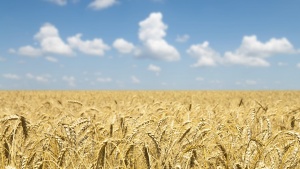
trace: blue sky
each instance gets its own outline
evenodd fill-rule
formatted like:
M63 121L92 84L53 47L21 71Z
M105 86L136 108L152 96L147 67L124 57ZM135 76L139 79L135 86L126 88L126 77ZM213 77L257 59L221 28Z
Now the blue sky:
M300 90L300 19L299 1L265 0L238 1L228 0L91 0L4 0L0 7L0 89L6 90L27 89L50 90L54 89L63 90L67 89L74 90L80 89L89 90L174 90L257 90L272 89Z

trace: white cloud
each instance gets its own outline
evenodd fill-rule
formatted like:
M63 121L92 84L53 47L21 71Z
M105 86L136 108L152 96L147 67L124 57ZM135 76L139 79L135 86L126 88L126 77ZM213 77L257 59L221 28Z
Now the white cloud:
M11 48L7 50L9 51L8 52L12 54L18 53L17 52L15 49Z
M75 77L71 76L64 76L63 75L62 80L67 82L70 87L75 87L76 86L75 81L76 81Z
M158 66L151 64L148 66L148 70L156 73L157 76L160 74L161 70L162 69Z
M205 42L201 44L193 45L187 50L187 53L191 56L197 59L197 63L193 64L192 67L212 66L216 66L217 64L222 62L220 55L220 54L215 51L209 46L209 42L205 41Z
M77 34L67 39L68 43L65 43L60 36L57 28L53 24L47 23L40 28L39 32L35 34L34 39L39 42L39 48L36 48L29 45L21 47L17 50L11 48L9 51L11 53L17 53L21 55L32 56L30 57L35 57L48 54L54 54L70 56L74 55L76 53L72 50L75 49L85 54L90 55L94 55L103 56L107 50L111 48L106 44L104 43L102 39L96 38L92 40L82 40L81 38L82 34ZM50 57L46 57L47 61L57 62L57 59Z
M270 65L270 63L266 61L266 57L267 58L273 55L280 54L291 54L296 53L296 51L291 43L285 38L278 39L274 38L272 38L268 41L264 43L258 40L256 36L252 35L253 36L244 36L242 42L241 46L235 51L233 52L226 52L224 56L225 61L231 64L237 64L249 66L263 66L265 67Z
M277 66L287 66L288 64L289 63L281 62L276 63L279 65Z
M21 47L20 47L17 52L18 54L26 56L35 57L41 56L43 53L41 49L35 48L29 45Z
M107 8L116 4L117 4L118 1L116 0L92 0L94 1L90 3L89 6L89 7L94 9L99 10L106 8Z
M19 76L15 74L7 73L8 74L3 74L3 77L9 79L14 80L18 80L21 78Z
M96 38L90 41L90 40L83 41L81 38L82 34L76 34L75 36L71 37L68 38L68 42L72 48L77 49L80 51L85 54L92 55L103 56L105 53L105 51L110 49L110 47L104 43L102 39L100 39Z
M44 58L47 60L47 61L55 63L59 61L55 58L50 56L48 56Z
M131 43L121 38L117 39L116 39L113 44L113 47L118 50L119 53L127 54L133 52L133 51L135 48L135 46Z
M27 72L26 77L30 79L34 79L36 77L30 73L28 73Z
M106 78L97 78L97 81L103 83L112 82L112 79L108 77Z
M270 66L270 63L265 60L264 58L257 57L253 56L255 57L240 54L235 52L236 53L230 52L226 52L224 56L225 62L226 62L230 64L234 64L248 66L255 66L266 67Z
M253 80L247 80L244 82L248 85L256 85L257 83L257 81Z
M176 41L182 43L187 42L189 40L190 36L187 34L185 34L181 36L179 35L177 36Z
M53 25L49 23L47 23L40 27L39 32L34 35L34 39L39 42L39 46L38 48L28 45L21 47L17 50L13 49L9 49L9 53L17 53L17 54L26 56L35 57L41 56L48 53L63 55L70 55L74 54L72 50L60 37L58 29Z
M255 35L251 35L253 36L244 36L242 43L239 49L238 48L238 52L247 55L251 55L263 57L268 57L271 55L281 53L293 53L296 51L295 50L292 44L285 38L278 39L274 38L272 38L268 41L265 43L259 41Z
M140 82L140 81L137 77L133 76L131 76L132 83L137 84L141 83Z
M142 42L143 43L143 47L139 49L136 53L137 58L138 57L143 57L161 60L170 61L176 61L180 59L180 55L176 48L167 43L164 38L166 35L167 25L164 24L162 20L163 16L161 13L151 13L148 18L147 18L139 23L140 28L139 31L139 38Z
M59 33L58 29L53 25L49 23L46 23L41 27L39 32L33 37L40 42L41 48L44 52L52 53L56 54L67 55L72 55L73 53L71 48L64 42L63 41L60 36Z
M67 0L46 0L53 3L57 5L63 6L67 4Z
M297 53L292 44L285 38L275 39L277 38L272 38L268 41L264 43L258 40L256 36L252 35L253 36L244 36L241 44L239 48L234 51L229 51L225 52L223 57L218 53L209 47L209 43L205 42L202 44L197 45L193 45L189 48L187 52L189 54L197 59L197 63L193 64L192 67L209 66L215 66L219 64L232 64L248 66L255 66L266 67L271 64L266 60L267 58L277 54L293 54Z
M30 73L27 73L26 76L28 79L36 80L38 82L45 83L49 82L49 78L51 78L51 76L47 74L45 75L38 75L36 76Z
M47 78L44 76L36 76L36 80L39 82L44 82L45 83L49 81L48 78Z
M298 62L297 67L300 68L300 63L299 64Z
M203 81L205 79L202 77L196 77L195 80L198 81Z

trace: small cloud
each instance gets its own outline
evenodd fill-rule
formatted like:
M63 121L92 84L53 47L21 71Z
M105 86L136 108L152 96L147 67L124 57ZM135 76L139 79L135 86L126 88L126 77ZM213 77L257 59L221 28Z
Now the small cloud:
M48 56L44 58L47 60L47 61L55 63L59 61L55 58L50 56Z
M26 77L30 79L34 79L35 76L30 73L28 73L27 72Z
M209 42L205 41L205 42L201 44L193 45L187 50L187 53L191 56L197 59L197 63L196 63L190 66L194 67L213 66L215 66L223 61L222 60L219 53L218 53L209 46Z
M167 83L166 82L162 82L161 85L163 86L167 86Z
M97 81L103 83L113 82L112 81L112 79L108 77L109 78L97 78Z
M8 50L8 51L10 54L14 54L18 52L14 49L12 48L11 48L9 49Z
M75 77L71 76L64 76L63 75L62 80L67 82L70 87L75 87L76 86L75 81L76 81Z
M67 40L70 45L73 49L76 49L85 54L92 55L102 56L106 53L104 52L111 49L110 48L107 44L105 44L103 40L99 38L96 38L92 40L85 40L85 41L81 39L82 34L76 34L75 36L71 37L70 36Z
M203 81L205 79L202 77L196 77L195 80L198 81Z
M19 55L29 56L32 57L37 57L42 55L43 53L41 49L35 48L29 45L21 47L20 47L17 52Z
M288 64L289 63L282 62L278 62L278 66L282 66L280 67L284 66L287 66Z
M8 74L3 74L3 77L9 79L14 80L18 80L21 78L19 76L15 74L7 73Z
M46 83L50 81L50 80L48 79L52 77L49 75L40 75L36 76L30 73L27 73L25 76L29 79L35 80L35 81L43 83Z
M177 36L176 41L182 43L187 42L189 40L190 36L187 34L181 36L179 35Z
M253 80L247 80L246 79L245 84L250 85L256 85L257 83L257 81Z
M158 66L151 64L148 66L148 70L156 73L157 76L160 74L161 70L162 69Z
M300 68L300 63L299 64L298 62L297 67Z
M62 6L66 5L67 4L67 0L46 0L57 5Z
M113 47L117 50L118 50L119 53L127 54L133 52L133 51L135 48L135 46L131 43L121 38L117 39L116 39L113 44Z
M49 81L48 78L47 78L44 76L36 76L36 81L46 83Z
M91 8L97 10L101 10L112 6L118 3L118 1L116 0L92 0L94 1L90 3L89 6Z
M139 79L137 77L133 76L131 76L132 83L137 84L141 83Z

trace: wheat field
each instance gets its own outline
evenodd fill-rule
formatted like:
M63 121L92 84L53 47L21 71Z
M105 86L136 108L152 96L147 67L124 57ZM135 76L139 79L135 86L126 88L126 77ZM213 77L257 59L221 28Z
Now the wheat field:
M103 168L114 169L136 168L147 169L185 169L196 168L241 169L268 168L285 169L300 168L300 122L300 92L294 91L139 91L0 91L0 169L25 169L29 168L42 169L68 168L73 169L99 169Z

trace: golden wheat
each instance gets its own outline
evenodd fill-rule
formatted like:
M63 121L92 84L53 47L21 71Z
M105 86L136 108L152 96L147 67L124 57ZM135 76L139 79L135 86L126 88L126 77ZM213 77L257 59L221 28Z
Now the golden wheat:
M0 169L17 168L33 168L40 169L53 168L100 169L151 168L165 169L180 168L184 169L229 168L241 169L250 168L300 168L300 96L300 92L294 91L259 91L255 92L239 91L102 91L55 91L51 92L37 91L0 91L1 98L0 107Z

